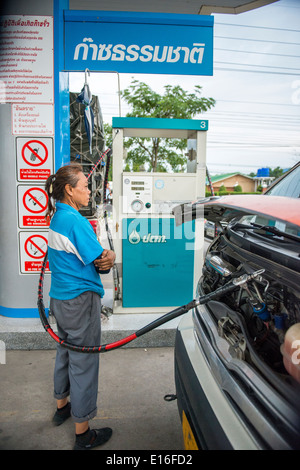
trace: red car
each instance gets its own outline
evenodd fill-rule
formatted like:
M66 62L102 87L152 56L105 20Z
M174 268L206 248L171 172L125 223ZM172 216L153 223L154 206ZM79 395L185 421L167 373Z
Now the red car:
M218 450L234 449L238 450L250 449L277 450L300 449L300 232L300 197L274 196L272 190L269 196L240 195L206 199L176 207L174 213L177 225L200 216L217 223L222 220L225 224L222 232L212 242L208 249L196 296L201 297L227 285L236 285L232 290L196 308L183 317L177 329L175 345L175 379L178 405L186 448ZM245 276L251 274L253 278L243 284L237 282ZM299 188L299 165L296 169L298 175L294 182ZM286 174L291 180L294 175Z

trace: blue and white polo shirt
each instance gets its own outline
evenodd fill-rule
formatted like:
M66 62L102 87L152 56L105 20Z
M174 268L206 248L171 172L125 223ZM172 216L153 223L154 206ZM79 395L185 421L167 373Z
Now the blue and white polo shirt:
M99 275L96 271L93 261L104 251L98 240L90 222L84 217L74 208L64 203L56 202L56 211L50 223L48 241L48 251L49 267L51 271L51 278L50 297L57 299L64 300L74 298L86 291L92 291L97 293L103 298L104 290Z

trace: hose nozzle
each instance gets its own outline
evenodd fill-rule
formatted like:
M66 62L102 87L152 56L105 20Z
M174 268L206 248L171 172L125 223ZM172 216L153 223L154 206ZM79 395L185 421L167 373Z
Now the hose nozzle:
M200 297L195 301L195 305L206 304L204 303L210 302L209 301L222 296L235 289L236 287L241 286L243 287L247 282L255 278L261 274L266 270L262 269L257 271L256 271L251 274L245 274L239 277L234 279L223 286L212 292L208 294L204 295Z
M236 286L238 286L242 285L259 276L266 271L263 269L259 269L261 270L256 271L251 274L245 274L237 278L233 279L232 283Z

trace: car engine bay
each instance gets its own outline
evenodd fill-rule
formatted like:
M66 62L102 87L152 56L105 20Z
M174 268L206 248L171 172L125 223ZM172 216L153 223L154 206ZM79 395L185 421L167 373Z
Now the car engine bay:
M198 286L199 294L207 294L224 285L233 279L245 273L249 274L261 268L265 270L262 274L216 301L208 303L208 308L216 323L218 334L228 342L231 356L244 361L261 371L270 380L270 371L296 388L300 387L300 373L297 377L299 365L296 363L291 375L288 371L284 359L284 354L287 348L284 344L287 331L293 326L300 326L300 298L299 289L300 271L299 244L296 237L292 234L290 238L277 234L259 230L254 233L251 226L249 230L245 231L243 225L236 221L231 221L223 232L214 239L207 252L202 275Z

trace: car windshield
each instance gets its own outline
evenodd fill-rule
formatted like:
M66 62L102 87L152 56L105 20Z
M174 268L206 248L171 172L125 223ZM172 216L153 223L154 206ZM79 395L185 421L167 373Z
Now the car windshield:
M252 216L248 215L243 217L238 221L238 225L240 229L244 227L245 230L249 228L253 230L260 230L264 231L267 236L271 234L280 237L285 237L289 238L293 240L297 240L300 235L300 228L280 220L268 219L267 217L259 215Z
M279 196L283 196L296 198L300 198L300 165L297 167L286 176L283 178L276 184L266 192L266 195Z

